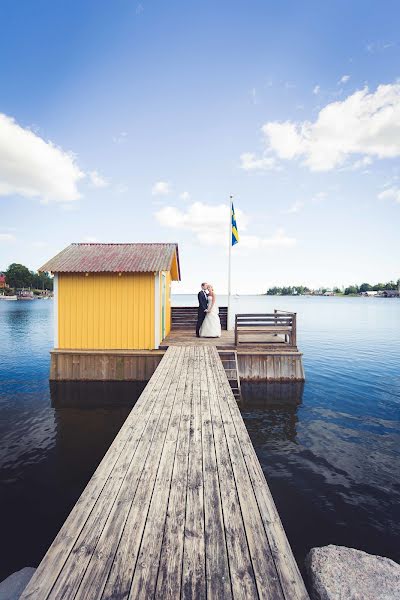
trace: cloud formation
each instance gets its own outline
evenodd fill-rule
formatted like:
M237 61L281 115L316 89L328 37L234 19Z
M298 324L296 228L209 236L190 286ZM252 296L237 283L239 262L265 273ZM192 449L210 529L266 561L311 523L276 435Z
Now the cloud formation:
M400 188L396 187L392 187L383 191L378 194L378 199L381 200L394 200L395 203L399 203L400 205Z
M287 214L294 214L300 212L304 207L304 202L300 201L295 201L287 210L283 211Z
M100 188L104 188L109 186L109 181L103 177L96 171L94 171L96 170L88 172L89 179L92 187Z
M156 220L163 226L176 229L185 230L193 233L201 245L227 247L228 241L228 229L229 213L227 205L211 205L200 202L195 202L183 210L173 206L165 206L155 213ZM275 246L291 246L295 244L296 240L287 236L282 229L278 229L272 237L268 238L243 234L248 229L249 218L243 211L235 206L235 212L239 230L241 248L257 249Z
M33 132L20 126L14 119L0 113L0 196L18 195L26 197L38 197L44 202L52 201L65 203L77 200L81 197L76 184L85 176L76 163L76 158L73 154L66 152L49 141L46 141Z
M265 170L277 170L279 167L276 160L274 156L266 156L259 158L253 153L243 153L240 157L241 164L240 165L242 169L246 171Z
M16 240L15 236L13 234L7 233L0 233L0 242L4 241L5 242L11 242Z
M171 191L171 185L169 182L163 181L157 181L153 186L151 192L153 196L166 195L168 195Z
M382 159L400 156L400 83L381 85L374 92L369 92L368 88L357 91L344 100L330 103L320 110L316 121L289 121L283 122L273 121L265 123L262 129L266 145L266 157L287 160L299 160L312 171L327 171L343 166L352 158L358 161L368 157L368 161L375 158ZM256 161L250 158L255 156L248 153L250 164L259 169L264 168L262 163L256 166Z

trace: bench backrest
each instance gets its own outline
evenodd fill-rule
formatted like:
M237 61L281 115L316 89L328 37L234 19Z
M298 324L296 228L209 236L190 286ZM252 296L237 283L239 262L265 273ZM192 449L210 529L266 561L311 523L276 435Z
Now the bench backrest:
M295 315L286 313L284 314L273 313L269 314L237 314L235 320L235 325L239 330L241 326L245 327L276 326L285 326L292 327L295 320Z

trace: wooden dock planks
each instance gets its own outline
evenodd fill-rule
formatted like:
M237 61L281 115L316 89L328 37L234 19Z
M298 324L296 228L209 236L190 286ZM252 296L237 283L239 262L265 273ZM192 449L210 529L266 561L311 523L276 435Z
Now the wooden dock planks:
M38 568L23 594L22 599L104 599L193 598L255 598L304 600L308 597L258 460L242 419L216 348L211 346L174 346L169 348L150 381Z

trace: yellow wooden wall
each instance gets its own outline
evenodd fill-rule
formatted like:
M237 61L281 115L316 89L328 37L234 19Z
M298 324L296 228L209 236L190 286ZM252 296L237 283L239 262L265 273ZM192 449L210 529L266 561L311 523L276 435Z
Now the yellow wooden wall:
M160 302L159 306L160 308L160 340L164 339L163 338L162 331L162 308L163 310L162 295L163 291L162 286L162 275L165 274L166 278L166 291L165 314L165 337L170 333L171 327L171 300L170 295L171 273L167 271L162 271L164 272L160 272L160 286L159 284Z
M154 273L112 274L99 274L89 273L89 275L81 274L58 274L58 347L74 349L154 349L155 310L154 301Z
M170 334L171 328L171 273L167 271L166 276L166 335Z

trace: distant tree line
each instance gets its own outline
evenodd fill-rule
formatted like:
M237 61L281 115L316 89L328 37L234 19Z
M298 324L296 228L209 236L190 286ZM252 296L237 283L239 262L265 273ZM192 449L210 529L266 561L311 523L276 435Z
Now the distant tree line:
M12 263L4 273L7 285L11 288L19 289L26 288L44 290L53 290L53 280L48 273L39 273L31 271L24 265L16 263Z
M374 285L367 283L363 283L360 285L352 285L344 289L344 295L356 294L369 291L376 291L393 290L397 289L400 284L400 279L396 282L392 281L385 283L378 283Z
M273 287L268 289L267 295L287 295L308 294L313 291L306 286L287 286L285 287Z
M367 283L363 283L360 285L352 285L345 288L344 290L334 286L333 290L328 290L328 288L322 288L315 290L303 285L294 286L272 287L265 293L268 295L293 295L316 294L324 294L329 291L331 291L336 294L353 295L368 291L375 291L392 290L397 289L400 284L400 279L396 282L392 281L385 283L380 283L373 285Z

